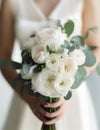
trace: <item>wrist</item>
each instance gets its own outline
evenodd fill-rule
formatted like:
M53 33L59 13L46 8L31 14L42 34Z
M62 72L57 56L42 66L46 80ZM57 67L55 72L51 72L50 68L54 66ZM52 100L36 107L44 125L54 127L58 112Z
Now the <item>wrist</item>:
M19 73L18 76L13 80L12 84L11 84L13 89L23 98L24 91L26 90L26 87L30 85L30 81L28 80L22 79L22 77Z

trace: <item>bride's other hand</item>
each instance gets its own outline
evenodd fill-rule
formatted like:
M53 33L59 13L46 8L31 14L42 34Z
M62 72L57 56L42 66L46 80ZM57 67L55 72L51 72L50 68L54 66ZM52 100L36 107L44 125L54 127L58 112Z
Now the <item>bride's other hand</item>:
M60 119L63 117L66 107L67 101L63 98L65 97L61 97L58 101L59 102L54 103L50 103L52 104L48 103L43 107L50 108L59 108L54 112L50 113L46 113L46 117L50 118L52 119L48 121L47 119L45 122L46 125L50 125L55 123Z

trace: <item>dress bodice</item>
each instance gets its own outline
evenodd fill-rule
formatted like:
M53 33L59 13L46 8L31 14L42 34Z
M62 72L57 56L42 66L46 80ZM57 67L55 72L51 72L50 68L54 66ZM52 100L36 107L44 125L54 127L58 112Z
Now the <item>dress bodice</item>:
M37 4L36 4L34 0L11 0L12 4L12 8L14 13L14 16L16 20L15 24L15 28L16 38L18 39L21 46L23 49L23 43L25 47L25 42L37 29L41 27L41 24L45 24L45 22L47 18L39 8ZM48 17L48 18L53 19L59 19L63 22L67 21L68 19L72 19L75 23L75 28L74 32L75 34L79 34L81 31L81 16L82 12L83 0L61 0L57 5L55 8ZM30 39L30 43L31 41L33 39Z

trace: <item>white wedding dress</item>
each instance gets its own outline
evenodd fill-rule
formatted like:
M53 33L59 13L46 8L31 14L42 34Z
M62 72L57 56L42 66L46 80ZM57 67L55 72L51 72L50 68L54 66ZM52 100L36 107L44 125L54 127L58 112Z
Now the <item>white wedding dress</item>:
M71 99L72 100L67 101L67 104L65 113L62 119L59 120L56 124L57 130L98 130L95 115L95 113L90 95L87 84L84 82L78 89L74 90L73 91L73 95ZM16 20L15 25L15 29L16 37L22 47L25 46L23 43L25 44L26 39L35 31L42 22L44 20L46 20L46 17L36 4L34 0L11 0L12 9ZM13 99L11 108L3 130L40 130L42 122L37 119L33 114L27 104L25 104L16 94ZM81 22L82 24L81 17L83 4L83 0L61 0L49 16L49 18L55 19L59 19L63 22L67 21L69 19L73 19L75 23L75 29L74 34L80 34L81 30Z

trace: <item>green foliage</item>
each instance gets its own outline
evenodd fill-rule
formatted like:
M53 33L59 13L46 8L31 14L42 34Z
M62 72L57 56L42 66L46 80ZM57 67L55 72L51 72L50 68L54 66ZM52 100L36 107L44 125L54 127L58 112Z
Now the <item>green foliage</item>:
M57 26L60 27L63 31L63 28L60 20L57 20L56 23Z
M86 61L84 65L86 66L90 66L89 67L94 65L96 62L96 58L92 51L88 48L84 50L84 52L86 56Z
M65 100L69 100L72 96L72 92L70 91L68 91L68 93L64 98Z
M31 53L27 50L23 50L21 54L22 56L22 62L25 63L35 65L36 64L33 60L31 56Z
M49 49L51 48L48 46L46 46L46 49L49 54L56 53L56 50Z
M35 37L35 34L33 34L30 36L31 38Z
M23 64L23 70L24 74L27 74L29 72L31 65L29 64Z
M84 46L84 44L85 42L83 37L78 35L79 36L76 36L72 37L71 41L69 42L74 43L72 44L76 47L75 48L79 49L81 47L79 46Z
M70 46L69 42L66 40L63 42L65 43L61 45L61 48L66 49L68 49Z
M37 64L33 71L34 73L38 73L42 71L45 67L45 64Z
M66 40L65 39L64 44L66 48L70 46L70 43Z
M74 29L74 22L72 20L68 20L64 25L64 28L65 32L68 36L68 37L73 33Z
M100 76L100 63L99 63L96 68L96 71L99 76Z
M74 45L69 47L68 48L69 52L71 52L75 50L75 46Z
M66 40L65 39L64 44L61 45L61 48L64 49L68 49L70 53L71 52L74 50L76 49L74 48L76 48L74 44L71 46L69 42Z
M94 32L94 33L99 29L96 27L91 27L93 28L89 28L84 35L84 39L87 39L89 36L90 32Z
M98 47L94 46L90 46L88 47L91 51L96 49Z
M75 81L71 88L74 89L78 88L83 81L84 81L86 77L86 73L85 69L81 66L81 68L80 66L75 76Z
M51 51L48 45L46 47L47 52L50 53L51 53Z

